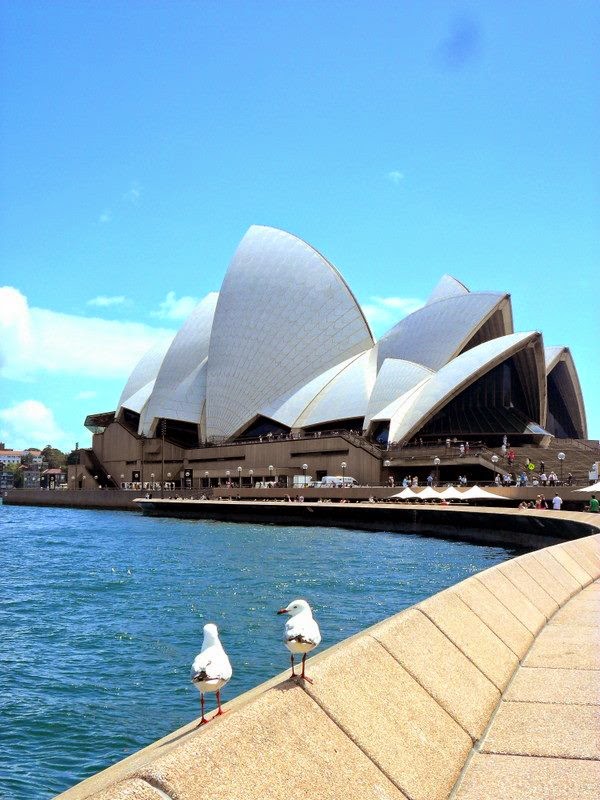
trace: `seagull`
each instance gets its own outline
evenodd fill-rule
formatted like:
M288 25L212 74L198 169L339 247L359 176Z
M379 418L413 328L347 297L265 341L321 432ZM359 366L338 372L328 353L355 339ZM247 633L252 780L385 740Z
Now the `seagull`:
M312 683L312 679L305 675L305 662L307 653L316 648L321 643L321 636L318 624L313 618L311 609L307 601L302 599L296 599L285 608L279 609L278 614L289 614L291 618L286 621L283 640L291 655L292 678L296 677L294 666L294 655L302 652L302 669L300 678Z
M200 693L201 713L201 719L199 726L205 724L210 720L205 719L204 710L205 703L204 696L205 692L216 692L218 710L216 716L223 714L220 699L220 690L230 679L232 675L232 667L220 641L217 626L211 623L204 625L204 636L201 650L194 660L191 670L191 680Z

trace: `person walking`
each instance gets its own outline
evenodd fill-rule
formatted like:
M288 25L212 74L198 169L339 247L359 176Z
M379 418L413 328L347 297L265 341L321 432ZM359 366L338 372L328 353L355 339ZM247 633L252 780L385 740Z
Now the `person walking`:
M552 503L553 510L561 510L562 502L563 502L561 497L556 493L553 498Z

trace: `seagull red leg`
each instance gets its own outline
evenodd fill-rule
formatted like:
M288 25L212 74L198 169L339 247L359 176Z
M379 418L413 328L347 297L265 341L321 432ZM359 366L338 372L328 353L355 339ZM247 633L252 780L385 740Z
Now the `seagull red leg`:
M291 658L291 678L297 677L296 676L296 675L294 667L294 656L292 653Z
M199 727L203 725L208 723L208 721L205 717L204 710L205 706L204 693L201 692L200 696L201 710L201 720L198 726Z
M217 704L218 706L218 710L215 716L223 715L225 712L222 710L221 705L220 695L220 691L219 689L216 693Z
M306 653L304 653L302 659L302 669L300 677L304 680L312 684L313 680L309 677L305 675L305 669Z

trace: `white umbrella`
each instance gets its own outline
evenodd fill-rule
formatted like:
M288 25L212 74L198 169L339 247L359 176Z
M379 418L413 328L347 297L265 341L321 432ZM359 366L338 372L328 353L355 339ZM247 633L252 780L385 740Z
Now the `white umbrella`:
M435 499L439 500L442 499L439 492L438 492L431 487L427 486L422 489L416 496L419 499Z
M573 491L580 492L586 492L584 493L591 492L600 492L600 482L597 482L593 484L592 485L575 490Z
M448 486L441 492L441 496L448 500L460 500L464 499L465 494L459 491L453 486Z
M402 491L398 493L391 496L390 499L413 499L418 496L413 492L411 488L405 487Z
M462 493L462 499L494 499L506 501L510 498L494 493L475 485Z

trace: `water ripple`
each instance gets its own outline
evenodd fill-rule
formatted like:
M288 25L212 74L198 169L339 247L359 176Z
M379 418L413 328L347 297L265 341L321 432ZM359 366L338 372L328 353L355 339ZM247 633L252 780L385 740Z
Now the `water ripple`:
M288 655L281 642L282 624L274 612L298 595L311 601L324 633L324 643L328 646L512 554L509 550L438 540L407 534L369 533L327 528L300 528L152 519L124 513L0 506L0 547L5 559L0 587L0 782L2 797L18 800L44 800L197 717L198 694L188 681L190 663L200 646L204 622L216 621L234 666L234 676L224 695L229 699L287 668Z

